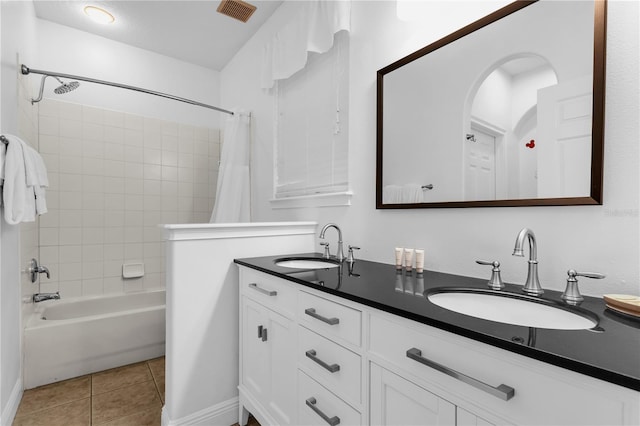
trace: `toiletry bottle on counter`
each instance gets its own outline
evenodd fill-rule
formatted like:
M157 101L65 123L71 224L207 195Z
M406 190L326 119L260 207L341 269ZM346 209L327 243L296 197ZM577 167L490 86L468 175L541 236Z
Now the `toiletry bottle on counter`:
M417 249L415 250L416 264L416 272L421 274L422 272L423 274L424 264L424 249Z
M403 253L404 249L396 246L395 251L395 261L396 269L400 271L403 267Z
M405 258L405 269L410 272L413 268L413 261L414 249L409 249L405 248L404 252Z

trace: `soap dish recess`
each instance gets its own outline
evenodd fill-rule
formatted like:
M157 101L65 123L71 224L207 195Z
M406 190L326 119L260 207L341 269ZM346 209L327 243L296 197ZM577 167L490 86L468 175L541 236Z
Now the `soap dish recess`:
M122 269L122 276L126 279L144 277L144 263L129 263L127 264L123 264Z

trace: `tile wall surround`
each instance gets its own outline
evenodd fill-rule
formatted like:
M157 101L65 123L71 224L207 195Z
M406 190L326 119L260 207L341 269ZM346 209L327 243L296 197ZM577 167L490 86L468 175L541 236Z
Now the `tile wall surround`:
M62 297L88 296L164 287L164 245L159 223L201 223L209 221L215 198L220 148L220 133L218 129L198 127L45 98L39 105L39 150L48 169L50 187L47 192L48 213L39 217L40 261L51 270L51 279L41 278L40 292L60 292ZM145 274L143 278L122 279L122 264L144 262Z

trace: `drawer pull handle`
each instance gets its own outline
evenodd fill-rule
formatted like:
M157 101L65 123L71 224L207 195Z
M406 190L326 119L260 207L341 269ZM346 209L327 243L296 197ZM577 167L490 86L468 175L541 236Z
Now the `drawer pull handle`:
M306 309L305 310L305 314L324 322L330 325L335 325L339 324L339 318L327 318L321 315L317 314L315 309L313 308L308 308Z
M337 364L332 364L330 365L318 358L317 357L316 351L312 349L313 350L310 350L306 351L305 355L312 360L330 372L333 373L340 371L340 366Z
M267 329L266 329L262 325L258 326L258 338L262 340L263 342L266 341L267 341Z
M306 405L309 407L327 423L332 426L336 426L341 423L339 417L335 416L330 418L325 414L315 405L317 401L314 397L311 397L306 400Z
M457 379L506 401L510 400L514 395L516 391L512 387L502 384L496 387L494 387L483 382L442 365L423 357L421 351L416 348L410 348L406 353L407 357Z
M277 295L277 291L271 290L266 290L262 288L258 287L259 286L255 283L251 283L250 282L249 287L259 292L268 296L275 296Z

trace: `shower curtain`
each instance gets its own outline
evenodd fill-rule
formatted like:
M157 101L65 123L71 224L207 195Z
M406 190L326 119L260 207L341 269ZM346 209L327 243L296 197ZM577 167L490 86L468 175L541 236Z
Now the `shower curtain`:
M249 114L240 110L233 110L234 114L227 119L225 124L221 157L217 185L216 200L209 223L221 223L250 222L250 122L251 118Z

